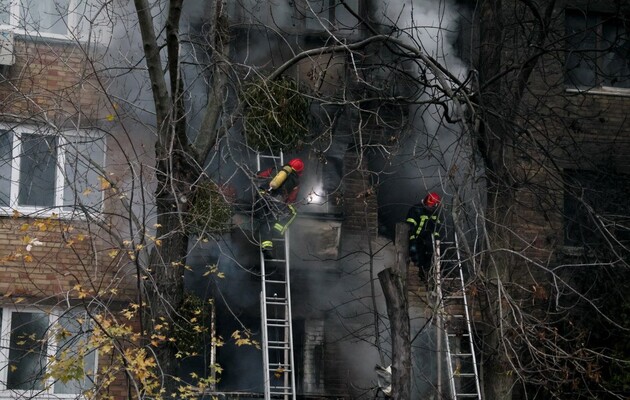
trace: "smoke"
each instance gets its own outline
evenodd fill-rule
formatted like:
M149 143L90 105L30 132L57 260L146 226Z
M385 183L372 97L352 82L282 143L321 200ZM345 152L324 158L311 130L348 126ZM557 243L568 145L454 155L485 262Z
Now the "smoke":
M385 323L386 310L376 275L384 268L394 263L392 248L384 237L373 240L371 249L367 247L364 237L340 236L340 224L335 221L311 221L301 219L292 228L292 282L295 320L324 320L327 328L327 345L339 350L338 357L343 366L343 374L356 386L367 390L375 385L374 365L387 364L389 340ZM400 140L397 150L389 155L371 154L369 169L377 172L379 213L385 236L391 238L394 224L403 220L408 207L419 201L427 190L449 192L448 178L464 174L465 168L454 168L470 161L470 151L461 145L462 126L450 124L443 119L443 109L432 106L418 106L410 109L411 131ZM260 341L260 324L258 250L245 233L238 231L207 243L191 241L187 263L193 269L185 274L186 288L205 298L214 298L217 305L218 332L227 340L234 330L252 329L256 339ZM397 25L399 38L414 44L460 77L467 73L464 64L457 56L452 33L457 31L458 10L451 1L390 1L382 3L382 25ZM154 123L154 105L145 69L136 67L144 64L139 32L132 20L133 9L121 10L116 15L107 63L113 78L109 94L120 103L121 116L140 122L133 128ZM259 27L237 32L238 39L247 44L234 49L236 62L244 69L278 65L289 56L286 32L296 29L294 16L285 1L267 2L247 0L247 8L228 1L229 10L244 12L241 22L256 22ZM261 391L261 351L250 348L228 347L220 349L219 362L226 367L221 386L226 389ZM209 166L208 173L236 186L240 195L251 186L250 178L237 164L248 163L253 171L253 160L240 143L240 127L235 127L220 145L218 153ZM207 93L208 78L201 69L208 55L189 45L182 45L184 79L189 96L187 102L192 132L197 130ZM340 168L322 170L317 160L309 160L301 197L334 191L341 177ZM414 354L421 374L432 382L431 366L435 359L434 337L423 332L414 343ZM187 2L182 24L189 33L198 30L206 10L201 2ZM324 154L331 160L340 160L351 140L349 136L331 138L331 145ZM374 318L377 311L385 363L381 361L375 345ZM216 265L225 278L206 274L209 265ZM164 19L164 10L156 8L154 14L157 21ZM376 289L377 310L371 300L372 286ZM424 319L414 323L414 333L424 325ZM348 132L353 125L344 119ZM347 112L345 117L355 117Z
M453 195L459 190L464 181L480 172L470 170L474 160L472 151L463 138L466 133L464 124L448 122L444 115L447 111L452 119L459 119L461 111L451 102L447 102L449 109L433 104L409 106L409 132L401 137L397 150L384 157L373 157L372 168L379 172L376 183L379 188L379 216L382 234L392 238L395 223L404 220L406 212L410 206L417 203L430 191L436 191L443 196L445 206L449 206ZM418 47L422 52L432 57L462 81L468 72L464 62L457 56L460 51L456 46L465 16L470 10L459 7L451 1L389 1L383 5L383 24L396 24L399 39ZM442 93L430 88L417 100L421 102L441 97ZM435 82L435 77L431 71L418 69L416 79Z

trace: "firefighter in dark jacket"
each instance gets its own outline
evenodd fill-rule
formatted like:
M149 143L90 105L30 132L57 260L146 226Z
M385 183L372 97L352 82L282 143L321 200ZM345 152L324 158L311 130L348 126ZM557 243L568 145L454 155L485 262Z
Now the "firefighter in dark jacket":
M300 177L304 169L304 164L302 160L298 158L293 158L279 170L272 168L257 172L257 177L265 180L263 184L259 186L259 192L262 200L259 212L260 220L260 246L266 259L272 257L273 251L273 235L283 235L296 217L297 212L293 204L296 201L299 190L299 185Z
M419 267L419 272L421 279L426 276L431 267L434 249L433 244L434 239L439 239L439 228L440 222L438 216L438 210L441 200L440 196L436 192L432 192L427 194L421 202L411 207L408 212L406 221L409 225L409 255L412 262Z

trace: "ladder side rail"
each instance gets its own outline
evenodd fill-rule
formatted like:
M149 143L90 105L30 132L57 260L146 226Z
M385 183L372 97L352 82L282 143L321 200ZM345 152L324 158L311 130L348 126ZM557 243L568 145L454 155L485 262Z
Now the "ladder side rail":
M268 349L267 326L267 312L266 307L265 292L263 288L260 295L261 309L262 337L263 355L262 353L263 359L264 387L264 400L271 400L271 394L269 367Z
M450 343L448 335L448 329L444 328L442 321L442 319L445 315L445 306L442 288L442 281L441 262L442 264L440 241L438 240L433 240L434 246L435 262L436 274L435 272L436 286L436 296L438 304L436 306L438 321L438 328L440 331L437 335L443 335L446 348L446 358L448 373L448 383L453 399L457 399L457 395L450 347ZM437 357L441 357L439 353ZM438 371L438 378L440 375Z
M481 390L478 371L476 356L473 338L470 312L467 299L461 259L461 254L457 234L455 234L455 240L457 255L458 265L462 294L464 305L466 329L467 329L470 349L472 366L473 366L474 376L477 394L477 398L481 400Z
M290 349L289 352L290 379L292 391L292 399L296 400L296 391L295 374L294 355L293 348L294 350L292 323L291 294L290 285L290 251L289 241L290 228L285 233L284 249L285 253L285 295L287 302L286 310L287 326L286 330L288 330L288 341Z

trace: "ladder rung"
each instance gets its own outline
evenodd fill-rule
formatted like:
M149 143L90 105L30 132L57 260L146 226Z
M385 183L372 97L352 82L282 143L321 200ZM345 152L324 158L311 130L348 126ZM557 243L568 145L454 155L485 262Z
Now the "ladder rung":
M267 298L266 304L268 305L277 306L286 306L287 304L287 303L286 299L273 299Z
M287 261L284 259L265 259L264 262L266 263L270 263L281 262L283 263Z
M452 333L447 333L448 337L466 337L471 336L467 333L460 333L456 334Z
M270 363L269 366L272 367L276 367L271 369L274 370L276 370L281 368L283 371L287 371L289 366L287 364L281 363ZM287 369L284 368L287 367Z
M271 340L267 343L274 345L289 345L288 341L271 341Z
M462 378L475 377L475 374L473 373L465 373L461 372L453 375L455 376L453 377L458 378Z
M270 345L269 344L268 349L281 350L289 350L292 348L289 346L284 346Z
M476 393L459 393L461 394L456 394L456 397L459 398L479 398L479 395Z
M288 374L292 372L290 369L275 370L271 369L272 370L266 371L270 374L278 375L287 373ZM279 375L274 378L280 379ZM271 386L272 388L274 387L272 386Z
M266 299L269 302L286 302L287 299L283 297L273 296L267 296Z
M265 158L276 159L280 159L281 157L282 156L267 155L258 153L257 156L260 158Z
M268 324L266 325L272 328L285 328L289 326L289 324L285 321L281 322L283 323L277 322L266 323Z
M286 284L286 281L282 280L265 280L266 283L273 284Z
M472 353L452 353L451 356L454 357L471 357L472 355Z

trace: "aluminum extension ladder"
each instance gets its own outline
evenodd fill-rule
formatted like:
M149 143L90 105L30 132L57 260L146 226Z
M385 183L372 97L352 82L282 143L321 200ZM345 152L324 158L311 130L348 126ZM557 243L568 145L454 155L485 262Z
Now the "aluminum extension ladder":
M264 382L264 400L278 399L291 400L296 400L295 370L294 363L292 325L289 264L289 231L287 230L283 237L273 238L275 255L273 259L265 259L261 248L260 253L260 259L262 288L260 296ZM257 153L257 171L273 166L279 170L283 164L283 154L276 156ZM262 165L271 163L273 165Z
M481 400L481 389L472 334L470 312L466 295L466 290L461 258L457 236L455 234L455 240L451 242L435 242L436 295L438 300L439 325L443 328L448 376L448 383L453 400L462 399L474 399Z

